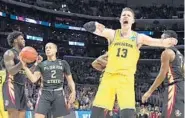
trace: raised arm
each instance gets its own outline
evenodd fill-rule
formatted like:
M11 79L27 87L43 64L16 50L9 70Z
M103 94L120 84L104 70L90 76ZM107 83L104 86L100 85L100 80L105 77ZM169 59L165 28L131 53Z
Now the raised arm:
M138 44L151 46L162 47L170 47L176 45L178 41L176 40L178 39L172 38L161 39L153 38L144 34L138 34Z
M90 32L99 36L101 36L107 39L110 45L110 42L114 39L115 31L115 30L107 28L102 24L99 23L94 21L89 21L91 22L88 22L84 24L84 28L89 32Z
M15 56L13 52L11 50L7 50L4 55L3 58L5 66L9 74L13 76L14 75L18 73L22 68L22 65L20 61L19 63L15 65L14 60L14 56Z
M21 64L22 62L23 69L24 69L27 76L29 80L33 83L37 82L40 78L41 77L40 66L41 65L37 65L36 69L34 73L28 68L26 63L22 61L21 57L20 59Z
M35 71L33 74L29 68L24 68L26 74L29 80L33 83L37 82L40 78L41 77L41 73L39 71Z

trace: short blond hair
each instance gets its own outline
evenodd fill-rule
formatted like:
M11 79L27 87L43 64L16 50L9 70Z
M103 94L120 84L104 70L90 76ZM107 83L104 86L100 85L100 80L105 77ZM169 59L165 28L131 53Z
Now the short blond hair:
M126 7L122 9L122 12L126 11L130 11L133 15L133 17L135 17L135 13L134 12L131 8L127 7Z

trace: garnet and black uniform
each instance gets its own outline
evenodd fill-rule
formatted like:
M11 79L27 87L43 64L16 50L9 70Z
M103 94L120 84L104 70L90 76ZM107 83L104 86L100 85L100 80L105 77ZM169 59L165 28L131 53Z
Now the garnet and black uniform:
M13 76L11 75L6 71L6 80L3 84L3 93L4 107L6 111L8 109L11 108L19 110L26 110L27 108L26 98L25 93L25 84L27 77L25 74L25 71L21 69L18 73ZM13 49L9 49L14 53L15 57L14 60L15 66L18 62L19 64L19 54L16 50L12 48Z
M175 59L170 64L170 68L167 75L168 80L167 87L165 89L164 98L164 102L163 109L162 118L184 118L184 58L182 54L175 48L169 48L175 52Z
M40 72L42 76L43 86L41 90L40 91L36 106L36 113L42 114L45 115L50 111L48 110L52 110L53 112L54 117L64 116L70 113L66 106L66 100L64 94L63 87L64 79L64 75L71 75L70 67L68 63L64 60L62 60L58 59L54 61L50 61L46 60L46 61L40 63L37 67L36 71L38 71Z

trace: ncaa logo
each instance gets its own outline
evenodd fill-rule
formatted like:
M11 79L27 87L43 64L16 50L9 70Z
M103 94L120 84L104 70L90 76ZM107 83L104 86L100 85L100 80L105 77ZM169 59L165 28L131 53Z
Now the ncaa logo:
M175 110L175 115L176 117L180 117L182 113L181 114L180 110Z
M8 106L9 105L9 101L7 100L5 100L5 106Z

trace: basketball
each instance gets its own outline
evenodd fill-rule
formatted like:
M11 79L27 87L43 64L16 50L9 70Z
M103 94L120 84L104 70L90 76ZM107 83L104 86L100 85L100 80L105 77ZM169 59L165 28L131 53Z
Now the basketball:
M31 63L35 61L37 59L38 55L37 51L32 47L28 46L26 47L25 47L21 50L20 55L21 56L23 61L27 63Z

